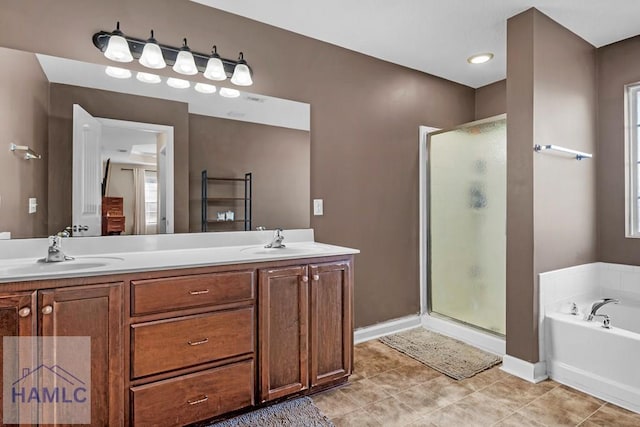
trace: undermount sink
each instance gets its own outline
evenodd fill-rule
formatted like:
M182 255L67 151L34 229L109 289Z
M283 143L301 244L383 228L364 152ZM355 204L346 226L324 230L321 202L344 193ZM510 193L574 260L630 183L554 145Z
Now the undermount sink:
M79 257L71 260L61 262L47 263L40 260L31 260L8 266L0 266L0 275L5 275L42 274L74 271L105 267L124 260L123 258L115 257Z
M324 248L313 245L291 245L293 246L286 245L285 247L279 248L267 248L263 246L249 247L241 249L240 251L246 253L258 255L288 255L301 254L305 253L308 254L312 254L324 252Z

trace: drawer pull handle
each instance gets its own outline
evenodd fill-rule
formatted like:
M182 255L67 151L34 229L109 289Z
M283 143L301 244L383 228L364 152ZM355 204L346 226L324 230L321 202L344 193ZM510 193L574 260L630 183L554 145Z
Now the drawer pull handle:
M208 400L208 396L206 395L205 394L202 398L194 400L189 400L187 401L189 405L195 405L206 402Z
M318 274L314 274L316 275L313 275L313 280L315 281L319 281L320 278Z
M197 341L188 341L188 343L190 346L194 346L201 345L207 343L208 343L209 339L208 338L204 338L204 339Z
M31 314L31 310L30 307L23 307L18 311L18 315L23 318L28 316Z
M189 294L192 295L198 295L207 294L209 293L209 289L205 289L203 290L189 291Z
M306 283L307 281L308 283L308 277L306 276L302 276L301 278L302 282Z
M53 307L51 305L47 305L42 308L42 313L46 315L51 314L53 311Z

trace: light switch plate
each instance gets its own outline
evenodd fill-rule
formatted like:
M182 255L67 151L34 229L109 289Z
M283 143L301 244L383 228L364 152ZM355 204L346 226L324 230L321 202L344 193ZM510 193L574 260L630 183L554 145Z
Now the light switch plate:
M35 198L29 198L28 205L28 212L29 214L36 213L37 209L37 199Z
M314 216L319 216L323 215L323 199L314 199L313 202L314 212Z

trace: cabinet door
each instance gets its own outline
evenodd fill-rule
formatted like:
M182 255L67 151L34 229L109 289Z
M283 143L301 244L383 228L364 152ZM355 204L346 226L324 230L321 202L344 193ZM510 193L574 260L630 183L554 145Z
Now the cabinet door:
M36 322L37 318L36 305L36 292L12 293L0 293L0 331L3 337L9 337L32 336L36 334ZM19 416L21 421L26 425L36 423L36 413L30 414L21 413ZM4 363L10 362L3 360L4 349L2 337L0 339L0 367L5 367ZM0 391L0 422L2 419L3 403L3 397L4 393ZM20 372L20 367L17 359L12 369L13 372ZM0 375L0 386L3 386L2 379ZM36 361L32 361L30 365L34 365ZM32 354L37 353L33 350Z
M42 336L87 336L91 338L91 425L123 425L123 375L122 322L122 283L111 283L111 284L84 286L46 290L39 293L40 324Z
M311 299L310 310L310 365L311 387L328 383L351 374L352 368L353 337L352 298L352 284L351 267L348 260L334 263L311 265L310 270L311 283L310 288Z
M308 388L308 279L306 266L296 266L292 267L259 270L259 332L260 364L260 397L262 402L274 399L304 390Z

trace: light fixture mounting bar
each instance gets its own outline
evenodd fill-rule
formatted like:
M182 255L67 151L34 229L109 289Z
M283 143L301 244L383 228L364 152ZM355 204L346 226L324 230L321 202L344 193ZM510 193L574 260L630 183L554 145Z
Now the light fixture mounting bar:
M123 35L129 46L131 53L134 58L139 59L142 53L147 40L131 37L127 35ZM101 31L94 34L92 38L94 45L102 52L106 51L112 32ZM180 48L166 45L158 43L163 55L165 62L170 66L174 65ZM204 72L211 55L191 51L197 67L200 72ZM232 77L237 61L224 58L220 58L223 64L227 77Z

